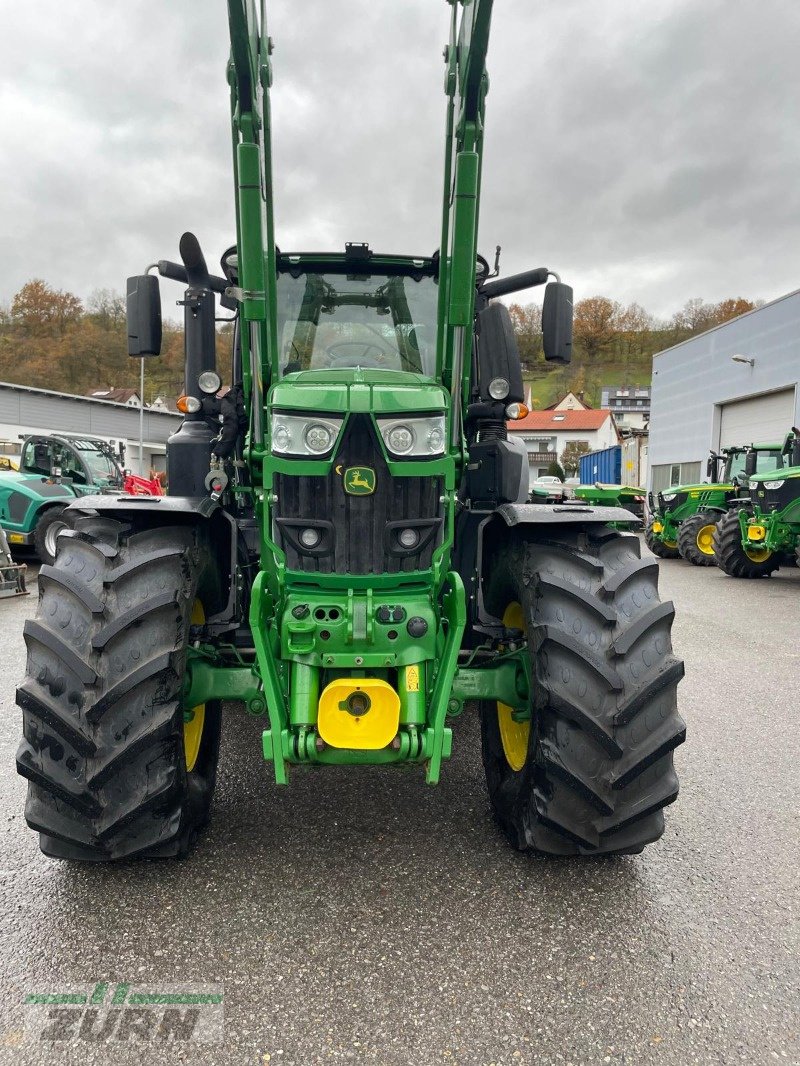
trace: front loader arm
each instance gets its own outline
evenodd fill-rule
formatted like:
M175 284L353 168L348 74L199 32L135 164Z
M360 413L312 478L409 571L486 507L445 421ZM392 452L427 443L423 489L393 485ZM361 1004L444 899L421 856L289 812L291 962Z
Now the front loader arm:
M458 25L456 0L450 0L453 5L450 43L446 53L445 91L449 98L447 120L441 246L439 325L440 358L452 397L451 449L460 451L462 436L462 409L466 401L468 386L464 371L470 365L474 309L484 106L488 83L486 64L493 0L462 0L464 10Z
M228 0L229 25L231 44L228 78L231 90L231 110L236 201L236 216L239 284L237 295L240 303L242 347L243 381L247 406L251 409L250 440L251 459L263 445L264 384L277 360L276 297L276 262L272 189L271 132L269 93L272 78L270 57L271 41L267 34L264 0L257 16L255 0Z

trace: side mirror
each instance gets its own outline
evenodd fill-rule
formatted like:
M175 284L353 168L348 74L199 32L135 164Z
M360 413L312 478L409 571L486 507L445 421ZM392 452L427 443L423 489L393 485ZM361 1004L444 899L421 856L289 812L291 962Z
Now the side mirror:
M546 286L542 312L542 329L545 360L566 364L571 362L573 330L573 287L560 282L551 282Z
M706 470L706 476L713 482L717 482L717 476L718 462L720 457L712 452L707 461Z
M160 291L157 275L130 276L127 280L127 312L128 354L133 357L156 356L161 355L162 325Z
M745 458L745 473L747 477L755 474L757 466L757 453L754 451L747 451Z
M513 326L508 308L503 303L491 303L478 314L478 381L481 400L490 401L501 401L505 404L524 401L524 389L520 359ZM498 380L507 382L507 391L502 395L492 395L489 389L491 383ZM494 391L499 391L496 385Z

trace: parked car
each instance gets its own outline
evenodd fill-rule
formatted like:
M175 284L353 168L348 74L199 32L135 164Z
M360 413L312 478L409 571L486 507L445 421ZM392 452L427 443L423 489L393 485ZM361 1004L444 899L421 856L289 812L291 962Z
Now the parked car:
M550 475L544 475L533 480L530 485L532 502L551 502L555 500L561 500L564 495L564 485L560 478Z

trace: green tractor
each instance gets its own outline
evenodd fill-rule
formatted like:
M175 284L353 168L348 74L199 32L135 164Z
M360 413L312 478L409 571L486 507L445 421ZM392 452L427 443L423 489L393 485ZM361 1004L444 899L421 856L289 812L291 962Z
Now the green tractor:
M368 766L416 771L434 786L455 742L452 722L467 708L480 713L483 761L493 814L514 847L555 855L636 854L664 832L664 809L678 794L672 751L686 738L675 695L684 668L671 647L672 604L658 600L656 563L641 559L638 538L611 525L634 521L623 508L529 503L525 449L508 440L507 423L523 411L523 379L510 315L499 297L545 283L543 331L547 359L570 360L573 292L545 267L501 279L476 252L491 0L452 2L450 40L445 52L447 108L442 223L438 251L414 256L383 254L353 242L341 253L287 253L275 247L270 142L271 39L251 0L228 0L237 243L222 257L222 276L210 274L196 237L183 234L180 263L160 261L158 274L185 283L185 420L167 446L169 495L159 498L88 497L78 502L54 565L41 569L39 614L25 624L28 670L16 696L25 721L17 768L29 783L25 817L47 855L102 862L136 856L183 856L210 818L225 701L262 721L261 751L281 787L293 773ZM150 272L128 282L129 351L139 357L158 354L161 330L159 280ZM220 399L214 322L217 296L236 313L228 393Z
M715 562L713 542L714 527L721 517L747 501L747 476L745 472L745 460L748 453L753 456L759 470L772 470L782 463L780 443L766 443L723 449L722 455L712 452L707 463L709 483L673 486L661 492L650 492L647 497L649 518L645 531L646 546L658 557L670 559L681 557L695 565L710 566Z
M729 576L744 578L771 576L783 563L800 564L800 430L793 428L781 451L782 462L767 471L759 471L754 457L748 456L749 498L743 506L730 512L719 521L714 532L714 543L717 565Z
M0 471L0 523L12 548L24 546L32 546L43 563L52 564L55 559L59 535L69 527L70 517L65 508L77 497L102 492L121 492L126 486L121 464L124 455L113 450L106 441L84 435L60 434L34 434L23 439L18 471Z

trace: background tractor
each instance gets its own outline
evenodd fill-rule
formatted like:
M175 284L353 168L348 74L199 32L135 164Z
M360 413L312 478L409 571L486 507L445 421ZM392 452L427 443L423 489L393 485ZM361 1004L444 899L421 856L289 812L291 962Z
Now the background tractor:
M713 534L716 522L731 509L747 501L747 475L745 471L746 454L751 453L759 470L771 470L782 463L780 442L727 448L720 454L712 452L707 463L709 483L673 486L662 492L648 493L649 520L645 532L646 543L653 553L662 558L683 558L695 565L709 566L714 564Z
M11 546L32 546L43 563L52 564L55 559L58 537L69 526L71 518L65 509L76 497L97 493L163 494L159 481L138 477L123 470L124 454L122 447L116 452L105 440L79 435L65 434L37 435L24 438L17 470L0 470L0 522Z
M781 462L768 471L758 471L755 456L748 455L747 466L749 498L743 506L730 512L719 521L713 534L717 565L730 576L744 578L768 576L777 570L781 564L800 562L800 431L794 427L781 449Z
M278 785L303 768L374 766L415 768L433 786L454 744L450 721L467 706L480 708L484 768L493 814L514 847L561 855L637 853L663 833L663 808L678 795L672 752L686 736L675 699L683 668L671 648L672 604L658 601L656 563L641 559L638 538L611 525L635 520L623 508L530 503L525 447L508 439L507 422L525 411L521 368L510 315L500 297L544 284L543 339L548 360L570 360L573 291L545 267L501 279L476 252L491 0L450 3L450 40L445 52L446 129L442 221L438 250L413 256L383 254L355 241L334 253L281 253L274 240L270 135L271 39L251 0L228 0L237 243L222 256L222 275L212 275L194 235L180 238L180 262L159 261L157 274L184 283L186 418L168 444L168 495L159 499L89 496L73 505L74 529L62 535L55 565L42 568L40 611L25 627L29 668L16 696L25 721L17 768L29 781L26 817L48 855L94 861L185 854L210 816L224 701L234 701L263 721L261 749ZM138 358L159 353L161 326L158 276L148 273L128 280L129 351ZM218 399L216 296L236 313L228 393Z

